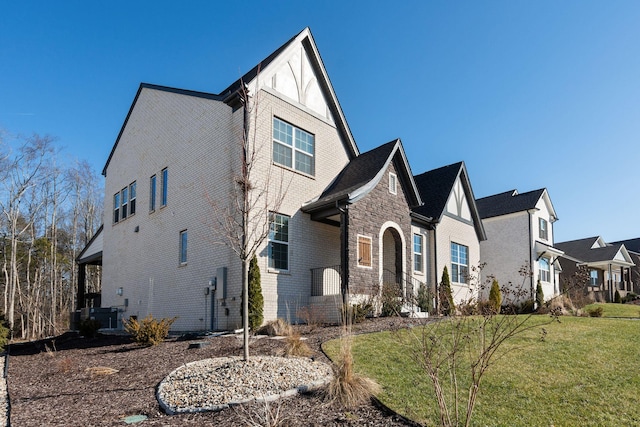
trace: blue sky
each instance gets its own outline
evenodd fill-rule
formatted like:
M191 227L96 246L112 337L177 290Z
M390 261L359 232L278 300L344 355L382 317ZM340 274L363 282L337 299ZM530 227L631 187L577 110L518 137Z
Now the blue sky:
M0 17L0 128L12 134L52 134L69 158L88 160L100 173L141 82L217 93L306 26L310 27L354 137L362 153L395 138L402 138L414 175L464 159L477 198L517 188L521 192L547 187L560 219L555 225L556 242L601 234L608 241L640 237L640 192L637 180L640 157L640 1L436 1L397 2L293 1L236 2L192 1L113 1L105 2L69 1L25 1L4 3Z

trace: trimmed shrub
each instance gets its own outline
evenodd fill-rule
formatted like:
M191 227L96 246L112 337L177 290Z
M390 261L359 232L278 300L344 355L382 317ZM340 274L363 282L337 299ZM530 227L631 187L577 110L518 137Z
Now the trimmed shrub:
M543 306L544 302L544 294L540 280L537 281L536 292L536 309L539 309L538 310Z
M617 289L614 295L614 303L620 303L622 302L620 294L618 290Z
M443 270L442 278L439 289L440 314L447 316L455 313L455 305L453 299L450 280L448 270L446 265Z
M394 316L399 316L402 306L402 294L401 289L399 284L391 283L385 283L382 288L381 303L382 301L381 316L385 317Z
M587 309L587 312L590 317L602 317L603 313L603 308L602 306L598 306L596 307L595 307Z
M169 333L170 328L177 318L164 318L160 320L154 319L152 315L150 314L140 322L135 318L131 317L127 320L123 320L125 330L132 335L134 341L138 344L148 346L160 344L165 340Z
M492 284L489 295L489 303L490 307L494 314L499 314L502 302L502 294L497 280L493 278Z
M261 277L258 265L257 257L254 255L250 261L248 273L248 291L249 321L249 328L253 331L257 330L262 324L264 320L263 314L264 300L261 288Z
M78 329L81 336L83 336L86 338L94 338L98 335L98 331L101 327L100 321L93 319L85 319L79 323Z
M417 299L416 304L422 312L431 312L431 296L428 287L423 283L419 285L417 295Z

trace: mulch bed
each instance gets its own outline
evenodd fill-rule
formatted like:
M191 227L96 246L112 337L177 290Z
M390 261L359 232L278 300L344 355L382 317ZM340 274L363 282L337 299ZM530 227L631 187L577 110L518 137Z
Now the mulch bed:
M187 426L218 425L223 426L262 425L266 405L256 403L234 407L217 412L175 415L169 416L162 412L155 395L157 385L170 372L185 363L212 357L242 356L242 335L206 338L210 344L201 348L188 348L190 342L204 340L200 338L190 341L176 336L155 347L140 347L124 335L105 335L92 339L85 339L71 332L51 340L12 345L10 349L8 380L11 426L104 426L125 425L125 417L144 414L148 419L136 425L151 426ZM284 419L283 426L398 426L416 425L393 415L389 414L373 403L346 410L336 403L326 402L321 392L314 392L280 400L269 405L270 410ZM315 360L329 361L319 348L322 342L340 336L341 327L324 327L296 326L296 330L302 335L313 350ZM354 334L399 328L412 323L412 319L396 318L371 319L353 326ZM283 344L281 340L263 338L251 340L250 355L277 355ZM116 369L115 374L101 367Z

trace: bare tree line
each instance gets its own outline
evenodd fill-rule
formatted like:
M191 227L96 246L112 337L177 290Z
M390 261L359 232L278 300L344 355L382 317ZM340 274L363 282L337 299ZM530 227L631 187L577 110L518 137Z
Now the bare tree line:
M87 161L79 161L63 166L61 151L56 147L54 137L35 134L29 137L16 137L9 142L6 134L0 134L0 263L2 273L0 277L1 309L12 330L13 338L31 339L58 334L68 328L69 314L75 307L77 272L75 259L100 225L102 210L102 182ZM89 291L99 291L99 275L88 275Z

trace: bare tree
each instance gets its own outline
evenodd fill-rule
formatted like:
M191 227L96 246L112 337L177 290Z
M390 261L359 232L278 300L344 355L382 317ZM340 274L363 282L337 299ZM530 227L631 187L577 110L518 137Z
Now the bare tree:
M238 93L242 105L243 117L238 141L240 156L240 172L234 178L232 194L228 203L213 199L207 195L214 212L214 222L211 227L217 242L225 244L240 260L242 272L242 297L243 355L245 361L249 359L249 315L248 292L248 272L250 260L270 234L270 214L281 207L286 188L282 174L277 181L272 179L274 175L270 160L269 141L259 141L257 129L260 91L251 95L247 86L242 81ZM265 164L267 169L265 174Z

